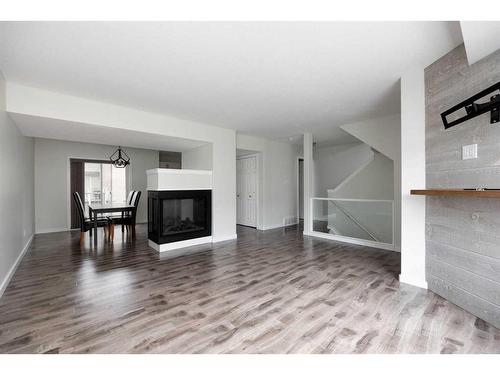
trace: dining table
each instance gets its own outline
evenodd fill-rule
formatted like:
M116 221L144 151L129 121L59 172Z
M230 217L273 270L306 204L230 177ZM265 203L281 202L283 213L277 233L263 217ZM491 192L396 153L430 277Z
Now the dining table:
M135 206L130 204L124 203L92 203L88 205L89 209L89 217L93 223L94 229L93 227L94 235L94 241L97 242L97 223L99 214L111 213L115 213L120 212L123 218L126 212L132 213L136 208Z

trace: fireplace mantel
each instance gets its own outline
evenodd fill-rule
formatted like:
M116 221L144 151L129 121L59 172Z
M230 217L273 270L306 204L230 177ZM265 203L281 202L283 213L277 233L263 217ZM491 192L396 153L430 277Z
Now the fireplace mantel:
M212 189L212 171L208 170L176 169L155 168L146 171L147 177L147 190L154 191L190 190L208 190Z

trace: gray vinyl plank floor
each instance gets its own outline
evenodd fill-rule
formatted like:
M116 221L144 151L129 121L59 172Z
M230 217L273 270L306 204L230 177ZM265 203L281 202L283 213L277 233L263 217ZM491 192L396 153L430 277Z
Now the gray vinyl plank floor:
M37 235L0 301L0 353L500 353L500 331L487 323L431 292L399 283L400 253L305 237L299 227L263 231L238 226L238 240L191 248L184 256L180 253L160 255L148 247L144 226L139 226L136 241L126 241L118 227L114 243L105 243L101 237L96 248L88 239L80 246L78 231Z

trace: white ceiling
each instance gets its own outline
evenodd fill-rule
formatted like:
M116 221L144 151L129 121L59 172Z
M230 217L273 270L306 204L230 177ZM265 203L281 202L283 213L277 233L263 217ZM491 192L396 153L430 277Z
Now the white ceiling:
M23 135L32 137L56 139L70 141L131 147L162 151L173 151L180 152L204 145L207 143L147 133L109 127L92 125L21 114L9 113L9 115L18 126Z
M202 22L117 22L2 22L0 26L0 67L7 80L61 92L133 107L238 130L244 133L272 138L284 138L307 131L323 130L351 122L399 112L399 78L404 70L413 64L428 65L462 42L458 22L254 22L232 23Z
M470 65L491 54L500 48L500 22L496 21L462 21L460 22L464 43L466 48L467 58Z

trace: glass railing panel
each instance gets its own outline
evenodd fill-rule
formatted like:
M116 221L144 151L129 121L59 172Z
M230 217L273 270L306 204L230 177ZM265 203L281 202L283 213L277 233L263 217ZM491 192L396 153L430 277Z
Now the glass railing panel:
M313 231L318 232L364 240L373 241L388 244L393 244L393 201L389 200L342 199L334 198L312 198L312 222Z

